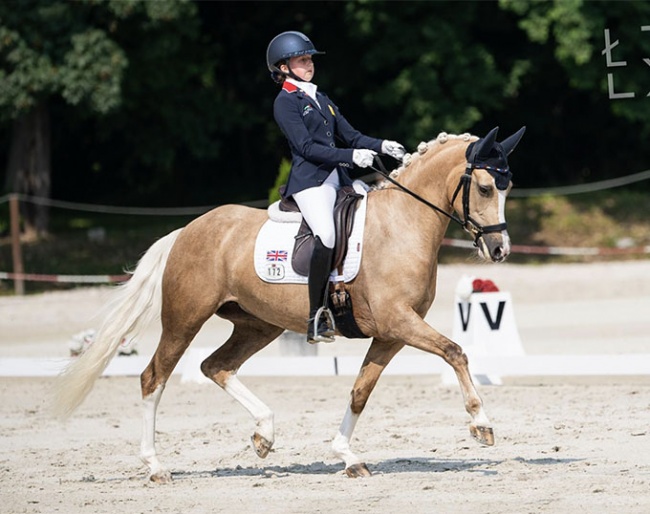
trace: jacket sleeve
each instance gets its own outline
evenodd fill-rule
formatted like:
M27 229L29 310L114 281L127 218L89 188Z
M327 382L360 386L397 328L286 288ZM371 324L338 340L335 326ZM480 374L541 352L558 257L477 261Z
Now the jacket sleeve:
M349 168L352 164L352 149L332 147L315 141L304 124L299 108L299 104L289 95L279 94L274 103L274 118L287 138L293 150L309 162L334 166L343 165Z

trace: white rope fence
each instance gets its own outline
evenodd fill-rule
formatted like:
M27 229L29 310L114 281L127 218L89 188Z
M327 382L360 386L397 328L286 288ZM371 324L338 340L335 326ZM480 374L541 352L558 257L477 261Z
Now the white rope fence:
M218 205L190 207L166 208L132 207L125 207L83 203L64 201L48 198L15 193L6 195L0 197L0 204L8 202L11 197L16 197L19 201L32 203L38 205L73 210L97 213L125 215L175 216L184 216L201 215L216 207ZM265 200L256 200L258 201L243 202L239 205L244 205L254 207L266 207L268 202Z
M587 193L605 190L623 186L649 179L650 179L650 170L646 170L638 173L622 177L585 184L550 188L535 188L513 189L508 196L520 198L548 195L555 195L560 196Z
M218 206L217 205L188 207L166 208L134 207L125 207L83 203L57 200L48 198L22 194L8 194L0 197L0 205L9 201L10 196L16 196L20 201L58 208L108 214L170 216L201 215ZM650 170L640 172L622 177L585 184L547 188L515 188L510 192L509 197L523 198L547 195L556 195L560 196L595 192L620 187L650 179ZM268 206L268 201L264 199L239 203L243 205L260 208ZM370 180L375 173L364 177Z

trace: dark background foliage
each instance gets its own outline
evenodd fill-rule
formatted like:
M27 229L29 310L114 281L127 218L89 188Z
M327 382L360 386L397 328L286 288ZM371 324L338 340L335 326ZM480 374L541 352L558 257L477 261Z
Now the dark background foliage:
M326 55L316 57L316 84L333 98L353 125L369 135L398 140L410 149L443 131L482 134L500 125L502 138L526 124L527 133L511 162L517 187L537 187L585 183L629 174L648 169L650 122L650 66L642 59L650 57L650 33L640 28L650 24L650 4L643 2L608 2L503 0L499 2L390 2L368 1L307 2L113 2L85 1L56 3L28 0L2 3L0 15L0 162L7 162L15 120L35 103L46 102L51 118L51 196L57 199L120 205L161 206L209 205L266 198L289 148L272 118L272 106L277 90L265 67L265 48L272 37L285 30L304 31ZM604 29L621 43L611 52L615 61L627 61L626 67L606 67ZM617 92L635 92L635 98L609 99L607 74L612 72ZM22 51L48 57L21 71L19 64L32 61L13 52L24 42ZM75 46L70 42L78 34L88 35ZM0 184L6 184L5 170L0 165ZM102 87L117 83L118 90Z

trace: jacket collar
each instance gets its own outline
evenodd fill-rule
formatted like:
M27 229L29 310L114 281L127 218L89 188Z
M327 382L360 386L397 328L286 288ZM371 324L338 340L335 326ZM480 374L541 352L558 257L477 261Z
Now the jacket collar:
M282 89L289 93L297 93L305 97L309 103L311 103L322 115L322 105L318 105L323 100L316 100L309 95L301 86L290 79L286 79L283 84ZM317 86L310 83L305 83L310 85L313 89L316 96L319 96L320 94L317 89Z
M291 83L313 100L317 99L316 98L318 89L317 85L311 82L297 81L289 78L285 81Z
M285 80L283 84L282 89L287 92L292 93L298 91L299 88L294 84Z

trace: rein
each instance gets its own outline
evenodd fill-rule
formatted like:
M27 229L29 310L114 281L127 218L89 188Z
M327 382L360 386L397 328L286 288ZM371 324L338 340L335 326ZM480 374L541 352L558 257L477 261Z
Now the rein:
M442 214L458 224L466 231L474 236L474 245L478 247L478 241L484 234L488 233L499 232L507 229L507 223L503 223L486 226L482 226L472 218L470 214L469 195L473 170L477 167L468 162L464 173L461 177L451 200L452 207L462 188L463 220L452 212L451 214L440 208L404 186L390 176L378 155L374 157L379 169L371 165L370 168L381 175L387 180L414 198L428 207Z

